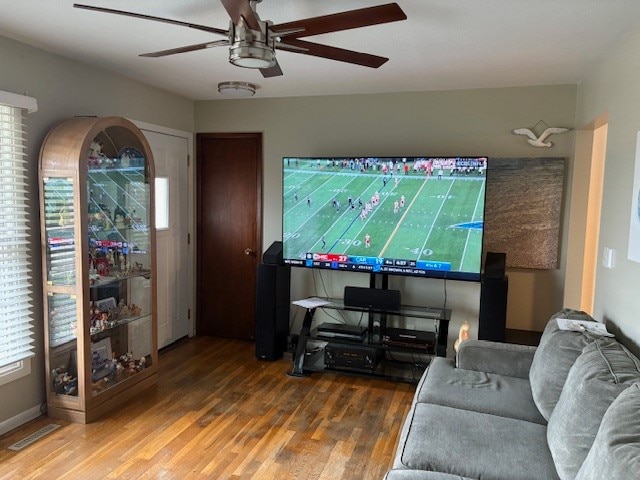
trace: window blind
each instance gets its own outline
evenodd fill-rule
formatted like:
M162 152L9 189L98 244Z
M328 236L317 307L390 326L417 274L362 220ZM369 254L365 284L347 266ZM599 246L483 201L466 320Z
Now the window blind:
M24 123L25 109L0 103L0 368L18 362L34 355L32 324L32 291L31 268L29 256L29 238L28 218L29 210L28 193L25 125Z

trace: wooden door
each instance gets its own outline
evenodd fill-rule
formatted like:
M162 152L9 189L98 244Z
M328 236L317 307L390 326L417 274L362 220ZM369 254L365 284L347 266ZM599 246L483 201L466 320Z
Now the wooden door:
M197 334L240 339L254 339L256 271L261 249L262 215L262 138L261 133L230 133L214 134L197 134L197 223L197 258L198 271L197 278Z

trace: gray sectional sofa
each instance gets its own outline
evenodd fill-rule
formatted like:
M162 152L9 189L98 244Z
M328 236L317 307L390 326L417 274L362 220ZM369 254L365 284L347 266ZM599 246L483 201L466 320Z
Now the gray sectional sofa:
M402 429L392 469L386 475L386 480L569 480L625 480L640 479L640 361L615 339L586 332L563 331L558 328L556 317L594 320L585 313L566 309L551 318L537 347L472 340L462 343L456 360L438 357L433 360L418 385L413 402Z

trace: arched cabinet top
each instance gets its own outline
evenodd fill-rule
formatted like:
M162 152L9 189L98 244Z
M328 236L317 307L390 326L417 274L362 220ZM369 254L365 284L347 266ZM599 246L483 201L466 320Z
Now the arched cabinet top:
M81 171L85 169L92 149L92 144L97 143L100 147L100 153L104 158L113 159L119 158L129 149L137 151L144 156L150 177L154 177L154 163L150 147L145 137L135 124L123 117L74 117L61 122L52 129L45 139L40 154L40 171Z

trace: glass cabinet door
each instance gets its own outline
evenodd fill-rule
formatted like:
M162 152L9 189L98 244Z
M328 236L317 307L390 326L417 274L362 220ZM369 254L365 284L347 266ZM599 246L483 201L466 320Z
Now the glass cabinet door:
M73 180L69 178L45 178L43 183L44 201L44 215L46 243L47 285L74 285L76 281L76 249L74 229L75 214L74 209L74 191Z
M76 246L74 233L75 219L73 178L43 178L44 220L46 245L45 254L47 276L46 280L47 286L73 286L76 282ZM77 341L77 298L75 294L56 293L49 291L46 298L46 306L48 314L49 355L51 370L51 391L57 395L78 396Z
M134 148L125 148L114 157L110 158L100 154L101 139L96 137L87 157L87 207L89 280L90 288L88 323L91 342L91 378L93 395L99 394L151 366L152 360L152 335L150 237L150 180L144 156Z
M78 369L77 358L78 354L77 337L77 313L76 295L49 293L47 297L49 325L49 355L51 367L51 390L54 394L61 395L78 396Z

